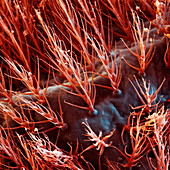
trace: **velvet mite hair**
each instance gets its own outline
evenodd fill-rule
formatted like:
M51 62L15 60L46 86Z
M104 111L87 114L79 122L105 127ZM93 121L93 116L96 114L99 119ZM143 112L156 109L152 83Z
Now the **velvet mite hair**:
M52 170L57 169L84 170L153 169L168 170L170 157L170 132L169 128L170 114L170 14L170 0L56 0L0 0L0 129L0 169Z

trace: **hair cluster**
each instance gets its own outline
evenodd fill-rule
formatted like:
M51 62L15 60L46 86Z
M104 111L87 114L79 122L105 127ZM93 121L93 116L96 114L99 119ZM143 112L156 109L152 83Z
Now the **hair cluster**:
M132 169L130 168L168 170L170 157L170 132L169 128L170 110L170 25L170 0L164 0L35 0L0 0L0 7L0 127L0 169L52 170L57 169L83 170L98 169Z

